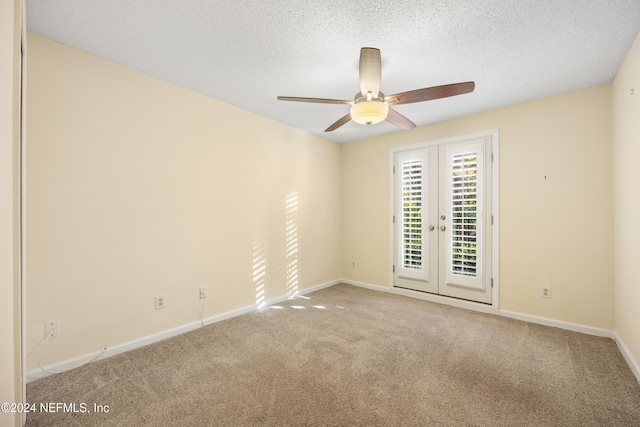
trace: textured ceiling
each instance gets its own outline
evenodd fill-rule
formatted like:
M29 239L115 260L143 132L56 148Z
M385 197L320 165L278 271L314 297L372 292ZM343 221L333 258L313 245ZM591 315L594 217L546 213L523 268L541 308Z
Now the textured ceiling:
M378 47L382 54L382 91L386 94L457 82L475 81L477 87L472 94L394 107L419 126L611 82L640 29L640 0L240 0L27 0L27 26L30 31L258 114L341 143L402 130L385 122L369 126L349 123L329 134L324 129L348 112L349 106L276 101L277 95L350 99L359 91L358 62L360 47Z

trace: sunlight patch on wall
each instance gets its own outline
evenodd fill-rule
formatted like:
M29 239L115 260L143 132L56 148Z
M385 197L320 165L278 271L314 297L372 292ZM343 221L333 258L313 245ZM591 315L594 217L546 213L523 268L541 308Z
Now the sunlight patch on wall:
M298 204L298 192L293 192L286 197L286 272L287 294L291 296L297 294L298 290L298 230L297 226Z
M265 292L267 272L267 267L265 249L267 245L266 220L264 209L256 209L252 223L253 224L252 241L252 276L256 294L256 304L258 309L262 308L265 304Z

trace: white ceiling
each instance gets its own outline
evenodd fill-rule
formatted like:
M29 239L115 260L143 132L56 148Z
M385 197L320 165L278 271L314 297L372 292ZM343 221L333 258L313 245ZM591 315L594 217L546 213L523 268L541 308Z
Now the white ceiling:
M258 114L341 143L393 132L403 132L386 122L369 126L348 123L330 134L322 131L348 112L349 105L312 104L276 101L277 95L350 99L359 91L358 62L360 47L378 47L382 55L382 91L387 95L419 88L475 80L475 92L450 98L393 107L419 126L611 82L640 29L640 0L224 0L27 0L27 26L30 31Z

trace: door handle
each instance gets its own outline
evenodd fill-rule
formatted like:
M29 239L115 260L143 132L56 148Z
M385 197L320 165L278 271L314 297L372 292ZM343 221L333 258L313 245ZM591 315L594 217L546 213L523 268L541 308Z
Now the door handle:
M446 226L445 225L441 225L440 228L441 231L445 231L446 230Z
M430 231L432 231L436 228L435 227L434 225L430 225L429 228Z

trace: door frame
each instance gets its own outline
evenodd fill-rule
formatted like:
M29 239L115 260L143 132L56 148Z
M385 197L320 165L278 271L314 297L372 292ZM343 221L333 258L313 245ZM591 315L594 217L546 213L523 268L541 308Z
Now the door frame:
M390 149L389 162L389 275L389 288L392 293L465 308L471 308L482 311L499 309L499 289L500 285L499 252L499 226L500 222L499 197L499 130L494 129L480 132L433 140L426 141L414 144L395 147ZM394 250L395 240L395 225L392 220L395 213L395 199L396 195L393 169L395 165L396 154L401 152L425 148L432 146L451 143L460 143L470 139L489 138L492 156L491 169L491 208L493 219L491 230L491 260L492 300L491 304L487 304L464 300L446 296L394 287L394 273L392 267L395 262Z

